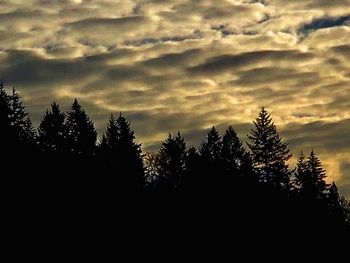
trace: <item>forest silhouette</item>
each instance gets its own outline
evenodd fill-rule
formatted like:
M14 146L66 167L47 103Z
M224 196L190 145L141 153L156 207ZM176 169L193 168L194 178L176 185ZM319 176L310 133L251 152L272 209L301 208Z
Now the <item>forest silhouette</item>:
M124 205L141 204L148 209L167 211L179 215L194 216L201 220L210 216L216 224L225 225L233 224L255 229L288 228L290 232L306 228L309 233L320 232L320 229L327 229L334 233L349 233L350 223L350 206L348 201L340 195L336 183L326 184L326 174L319 158L313 150L305 155L301 151L295 168L289 167L288 162L292 156L288 144L280 136L268 111L263 106L254 122L245 146L231 125L222 135L214 126L209 130L206 137L198 148L188 147L184 138L180 132L168 136L161 144L158 152L143 154L127 119L121 114L110 116L104 133L99 140L94 124L76 98L67 112L63 112L57 103L53 102L43 115L40 125L35 129L20 96L15 89L8 93L2 81L0 87L0 125L1 172L6 190L17 201L46 203L51 205L69 201L70 208L77 204L87 203L107 208L114 204Z

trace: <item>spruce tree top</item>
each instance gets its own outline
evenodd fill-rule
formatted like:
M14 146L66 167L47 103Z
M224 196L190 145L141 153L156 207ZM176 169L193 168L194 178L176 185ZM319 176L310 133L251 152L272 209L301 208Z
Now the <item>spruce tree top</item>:
M292 156L288 147L288 143L282 141L282 139L279 135L270 115L264 107L262 107L257 118L254 122L254 127L248 135L249 142L247 144L251 152L254 166L262 181L267 183L271 183L277 187L286 187L289 183L289 178L291 174L289 170L287 162Z
M206 140L202 143L200 149L199 148L200 155L204 158L209 161L215 161L219 159L220 159L222 146L221 136L220 135L216 128L213 126L208 132Z

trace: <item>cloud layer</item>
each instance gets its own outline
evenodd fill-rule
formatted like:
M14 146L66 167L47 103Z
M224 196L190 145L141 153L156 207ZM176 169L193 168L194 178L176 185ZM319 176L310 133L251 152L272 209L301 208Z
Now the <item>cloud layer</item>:
M332 179L337 180L344 193L350 197L350 53L350 0L310 0L298 1L276 0L161 0L62 0L58 1L36 0L0 0L0 78L4 78L11 85L16 85L27 103L35 121L39 121L43 112L54 99L66 108L74 97L79 97L102 132L109 113L123 111L132 122L139 139L143 141L145 150L155 149L167 133L181 129L192 144L198 143L198 135L203 136L207 128L214 124L222 128L230 124L235 126L243 138L250 128L250 122L256 115L259 106L264 105L268 107L283 134L290 141L295 154L303 148L307 151L313 148L320 154Z

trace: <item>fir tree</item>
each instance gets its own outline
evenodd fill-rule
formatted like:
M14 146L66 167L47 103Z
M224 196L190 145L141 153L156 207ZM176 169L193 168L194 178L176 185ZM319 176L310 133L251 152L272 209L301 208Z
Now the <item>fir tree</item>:
M21 99L20 95L17 93L15 88L13 88L11 96L9 98L10 112L9 117L10 115L10 121L14 131L20 142L26 144L32 144L35 140L36 133L33 127L30 119L27 112L26 113L26 108Z
M109 147L113 147L115 142L117 152L117 164L120 170L125 176L124 180L134 189L142 189L144 182L144 172L142 156L141 145L135 142L135 135L134 131L130 129L130 124L121 113L115 122L117 130L117 141L112 140L109 136L113 135L115 131L111 131L116 127L112 126L108 130L107 128L106 136Z
M107 125L106 131L102 138L100 146L101 153L103 157L103 162L105 163L105 167L112 170L116 167L118 170L118 178L119 184L124 184L129 189L141 189L144 184L144 173L142 156L141 145L136 143L134 131L131 130L129 122L120 114L118 118L115 118L112 114Z
M294 182L296 186L299 190L304 187L304 186L309 184L309 172L307 160L303 152L301 151L299 155L298 160L296 165L295 176L295 182Z
M65 115L60 109L59 105L54 102L51 105L51 111L47 110L43 117L38 129L39 141L40 146L43 151L49 151L64 152L67 147L66 143L67 137L67 130L65 124Z
M202 143L200 147L199 152L202 158L206 161L211 163L215 163L219 161L221 157L222 145L221 137L219 133L214 126L208 131L208 132L206 140Z
M37 136L36 132L30 117L28 116L25 121L24 123L23 130L23 137L24 141L26 141L29 145L36 146L36 142Z
M287 188L289 185L289 181L291 173L288 167L287 161L291 158L291 154L287 142L283 142L281 137L279 135L270 115L263 106L259 114L259 115L253 123L255 127L251 131L248 137L249 142L247 143L252 155L252 159L254 164L254 167L262 182L273 185L278 188Z
M249 176L249 173L251 173L252 165L249 154L248 154L243 146L241 141L238 137L234 129L230 126L226 131L222 139L221 158L223 167L226 175L235 176L239 176L241 177L245 175Z
M95 151L97 135L95 128L93 123L87 115L85 111L82 107L78 102L76 98L67 114L67 118L65 123L68 134L67 136L70 149L69 150L73 153L77 155L93 155Z
M312 149L309 156L307 161L308 171L309 180L307 185L304 186L305 190L309 192L310 194L314 194L316 198L322 199L324 196L324 194L327 189L327 185L324 179L326 178L325 169L324 171L323 166L320 160L316 155Z
M13 128L11 124L10 115L10 99L8 95L5 90L5 87L3 81L0 81L0 138L0 148L2 152L2 155L8 155L7 151L11 148L11 144L15 143L15 134Z
M186 143L184 139L178 131L176 136L169 135L167 139L162 143L158 154L159 158L159 168L158 172L160 177L160 180L167 185L171 185L175 188L178 188L186 172Z

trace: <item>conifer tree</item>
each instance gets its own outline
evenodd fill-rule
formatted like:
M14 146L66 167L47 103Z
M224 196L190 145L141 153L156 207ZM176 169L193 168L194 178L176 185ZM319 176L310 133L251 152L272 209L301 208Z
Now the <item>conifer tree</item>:
M311 179L316 188L318 193L320 194L326 190L327 186L326 181L324 180L326 177L326 172L323 168L321 161L312 149L308 158L307 163Z
M67 118L65 123L68 134L68 143L70 148L69 150L73 153L77 155L93 155L95 151L97 137L97 133L94 127L93 123L87 115L85 111L79 103L78 103L77 99L75 99L70 109L66 114Z
M24 141L28 143L30 145L34 147L36 146L37 133L36 132L30 117L28 116L25 121L24 123L23 132L23 137Z
M279 135L270 115L263 106L259 114L259 115L254 122L254 127L248 136L248 146L251 152L255 170L259 176L261 181L265 183L270 184L278 188L287 188L289 185L289 181L291 173L288 167L287 161L291 158L291 154L287 142L283 142L281 137Z
M135 141L135 135L134 131L130 129L130 124L121 113L115 122L117 130L117 141L111 140L113 139L109 137L116 131L112 131L114 128L114 126L110 127L106 134L108 144L113 147L113 143L116 143L118 163L120 170L125 176L125 180L132 188L137 189L142 189L144 182L144 172L142 156L141 144L137 144Z
M12 126L11 127L10 112L9 97L5 90L5 87L3 81L0 81L0 148L4 156L8 155L7 151L11 148L11 143L12 145L15 141L15 136Z
M167 185L171 185L175 188L178 188L186 172L186 143L184 139L178 131L176 136L169 135L167 139L162 143L158 154L159 158L159 168L158 172L160 177L160 180Z
M250 176L252 171L252 165L249 154L246 151L232 126L229 126L224 135L222 139L221 158L224 171L226 175L235 176Z
M206 161L212 163L216 163L220 160L221 156L222 146L222 142L221 137L219 133L214 126L208 131L208 132L206 140L202 143L200 147L199 152L202 158Z
M51 111L47 110L43 117L38 129L39 141L40 146L42 151L53 151L61 153L65 151L67 147L66 143L67 137L67 130L65 124L65 115L60 109L59 105L54 102L51 105Z
M326 176L325 171L320 160L316 155L312 149L307 159L301 152L298 160L297 167L295 175L296 179L296 183L299 192L302 197L305 198L317 200L318 199L323 199L327 190L328 186L325 181Z
M26 108L22 101L14 86L11 96L9 97L10 113L9 115L11 124L16 135L21 143L28 144L32 144L35 140L36 133L33 127L30 119L27 112L26 113Z
M301 151L299 155L298 160L296 165L295 176L295 184L296 186L299 190L309 183L309 173L307 160L303 152Z
M141 145L136 143L134 131L131 131L130 124L121 113L117 119L112 114L107 125L106 131L102 138L100 146L101 153L103 157L103 161L105 164L105 168L113 170L118 168L118 178L119 184L124 184L128 189L139 190L144 186L144 172L142 156Z

